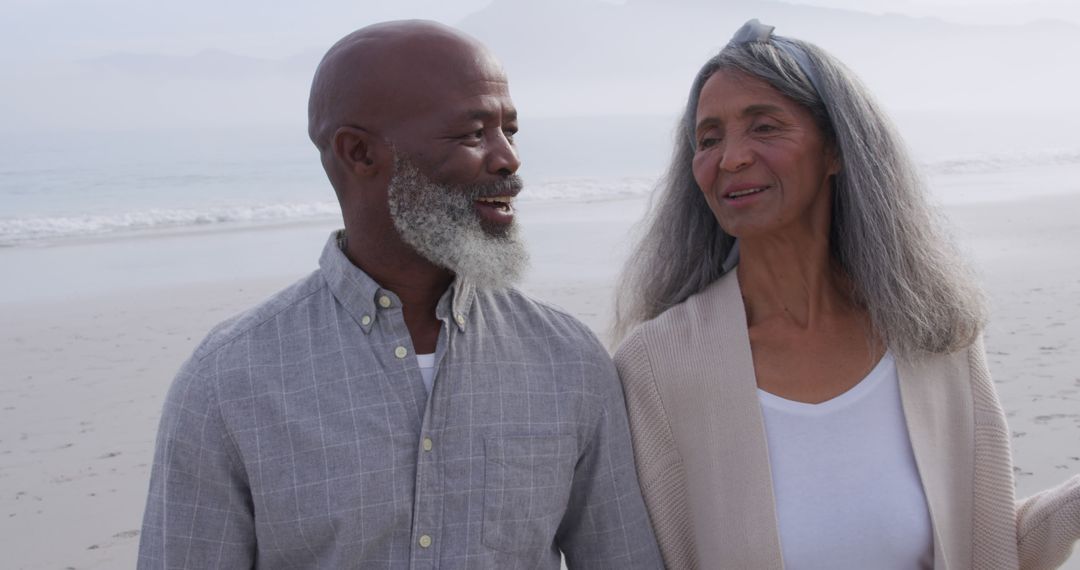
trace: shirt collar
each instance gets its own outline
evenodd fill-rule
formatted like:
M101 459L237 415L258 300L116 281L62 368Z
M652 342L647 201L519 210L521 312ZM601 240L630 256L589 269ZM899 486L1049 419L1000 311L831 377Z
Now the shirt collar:
M363 271L349 260L344 253L345 233L343 229L331 233L321 255L319 263L321 272L335 298L342 304L365 333L370 332L381 311L401 309L401 302L393 292L382 287ZM457 276L436 307L436 315L440 320L452 322L462 332L466 331L476 289L469 279Z

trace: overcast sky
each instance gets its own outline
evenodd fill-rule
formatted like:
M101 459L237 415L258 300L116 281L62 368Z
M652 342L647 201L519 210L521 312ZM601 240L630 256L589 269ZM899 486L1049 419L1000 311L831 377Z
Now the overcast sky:
M966 24L1016 24L1045 19L1060 19L1080 24L1080 2L1074 0L806 0L786 0L787 2L864 11L874 13L892 12L919 17L936 17Z
M659 23L669 13L692 15L703 10L721 21L728 13L754 15L759 4L783 29L827 47L858 70L889 101L982 104L984 97L1013 97L1044 77L1060 75L1033 51L1011 59L1006 52L993 61L973 61L970 52L940 48L941 35L968 33L965 29L883 17L871 20L832 10L785 9L761 0L496 0L497 9L490 0L334 0L307 4L269 0L150 2L143 0L0 0L0 122L0 132L41 129L137 128L178 125L298 124L303 121L308 83L319 55L340 36L363 25L388 19L421 17L464 26L490 44L507 63L515 98L537 114L657 114L676 110L687 82L708 51L722 45L738 23L722 21L701 48L670 44L684 40L679 17L655 26L655 38L646 38L615 28L591 32L596 23L625 22L649 31L653 16ZM1053 18L1080 27L1080 3L1072 0L786 0L795 3L863 12L941 18L970 25L1009 24ZM900 62L941 59L926 46L957 56L958 61L942 61L938 69L875 68L871 52L876 48ZM878 28L860 45L852 45L844 26L880 26L883 31L899 30L890 43L872 47ZM1000 75L1016 69L1025 72L1021 84L988 87L972 74ZM638 61L666 48L663 62L633 76ZM992 50L998 41L981 36L981 27L956 43L984 42ZM601 76L598 82L565 78L552 65L569 66L567 73ZM1058 60L1077 60L1080 43L1072 43ZM1076 38L1078 27L1046 32ZM577 11L592 14L586 25L574 21ZM1042 90L1065 98L1059 83ZM1043 29L1029 27L1022 33L1038 38ZM655 70L670 71L670 76L658 77ZM536 22L550 16L544 28ZM551 54L546 60L532 52ZM563 37L578 43L566 46Z
M307 49L323 48L342 35L367 23L400 18L429 18L453 24L469 14L490 4L492 0L405 0L383 1L361 0L330 0L307 4L277 0L186 0L182 2L148 2L144 0L0 0L0 60L8 63L47 59L77 59L117 52L131 52L188 55L207 49L220 49L247 55L285 56ZM794 3L878 13L892 12L906 15L939 17L963 23L1019 23L1052 17L1080 24L1080 3L1073 0L785 0ZM554 0L556 4L573 4L575 0ZM615 5L624 4L626 0L603 0ZM528 25L525 21L506 25Z

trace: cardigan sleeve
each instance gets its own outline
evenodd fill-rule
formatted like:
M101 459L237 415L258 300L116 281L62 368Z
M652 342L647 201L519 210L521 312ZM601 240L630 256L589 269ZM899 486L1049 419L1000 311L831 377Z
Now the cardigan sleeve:
M1057 486L1017 502L1016 517L1020 567L1024 570L1049 569L1058 567L1067 560L1074 545L1080 538L1080 474Z
M619 348L614 358L623 386L639 480L647 509L667 568L678 569L695 569L699 567L697 558L684 469L653 373L646 346L639 332L635 332Z
M1080 539L1080 476L1075 476L1064 483L1013 504L1012 462L1006 421L985 361L985 353L981 339L968 350L975 415L975 522L975 567L1013 567L1018 564L1021 570L1037 570L1057 568L1067 560L1075 542ZM1009 540L1015 532L1016 549L1003 556L1004 541ZM1005 518L1010 510L1013 517Z

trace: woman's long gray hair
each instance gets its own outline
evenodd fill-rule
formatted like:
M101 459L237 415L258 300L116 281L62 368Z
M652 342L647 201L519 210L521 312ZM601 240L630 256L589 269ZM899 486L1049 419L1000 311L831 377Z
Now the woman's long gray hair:
M970 345L982 330L985 318L983 296L928 203L921 180L895 128L852 72L817 46L798 40L769 36L765 41L732 42L704 65L694 82L684 116L680 119L671 163L656 192L644 234L625 265L618 287L614 336L617 342L637 324L651 319L699 292L726 272L723 264L736 241L718 225L694 178L691 167L695 151L692 137L699 95L707 79L720 69L739 72L762 80L810 111L830 144L838 151L842 166L834 181L830 254L852 282L855 300L868 310L874 329L901 357L917 351L948 352Z

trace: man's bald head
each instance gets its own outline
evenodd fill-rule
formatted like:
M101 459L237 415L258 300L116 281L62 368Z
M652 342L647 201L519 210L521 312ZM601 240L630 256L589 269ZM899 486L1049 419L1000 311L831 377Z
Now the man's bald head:
M501 66L477 40L444 25L421 21L399 21L369 26L344 37L329 50L316 71L309 104L309 136L321 152L322 164L339 200L348 236L348 256L360 266L390 268L410 259L443 279L450 272L479 274L512 273L506 261L516 257L509 248L515 239L512 201L522 186L515 174L520 164L514 141L518 119ZM499 260L494 272L477 269L491 260ZM487 250L482 245L500 244L498 250ZM482 260L481 265L466 263L465 259Z
M434 22L418 20L407 20L382 23L369 26L347 35L330 48L316 70L309 99L309 137L324 155L329 149L336 129L345 125L357 126L378 132L431 104L432 90L443 77L477 68L498 68L498 63L479 41L453 28Z

